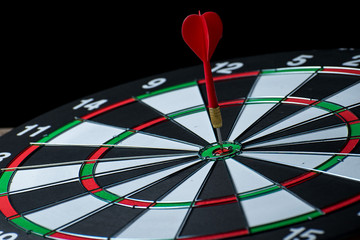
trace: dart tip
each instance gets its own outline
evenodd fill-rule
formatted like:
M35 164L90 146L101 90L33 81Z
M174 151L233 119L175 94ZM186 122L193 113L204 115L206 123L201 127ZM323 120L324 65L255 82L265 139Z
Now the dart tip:
M218 143L219 144L221 149L223 149L223 142L221 133L220 128L215 128L216 130L216 132Z

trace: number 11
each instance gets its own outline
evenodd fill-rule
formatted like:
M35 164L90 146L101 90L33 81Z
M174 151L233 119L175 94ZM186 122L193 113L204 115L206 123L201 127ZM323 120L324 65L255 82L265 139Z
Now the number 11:
M25 126L25 130L21 131L22 132L17 133L17 136L21 136L25 134L26 133L27 133L36 128L37 128L37 131L29 135L30 137L34 137L50 128L52 126L50 125L45 126L41 127L38 127L38 124L33 124L35 125L31 125Z

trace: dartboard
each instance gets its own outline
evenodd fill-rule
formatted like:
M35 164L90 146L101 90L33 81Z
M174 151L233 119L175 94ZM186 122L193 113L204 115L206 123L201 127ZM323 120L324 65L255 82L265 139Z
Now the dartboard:
M360 51L356 49L337 49L281 53L213 62L211 66L223 121L221 129L223 144L219 145L208 114L206 93L202 65L165 73L128 83L81 98L27 122L0 138L0 239L70 239L74 240L131 239L272 239L297 240L336 239L360 232Z

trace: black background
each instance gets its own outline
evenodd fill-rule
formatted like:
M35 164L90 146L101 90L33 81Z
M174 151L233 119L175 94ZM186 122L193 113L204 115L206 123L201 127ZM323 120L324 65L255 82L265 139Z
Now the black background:
M79 98L125 82L168 71L200 64L202 63L185 44L181 36L181 27L183 19L188 15L199 12L216 11L222 19L224 27L223 36L213 56L213 61L284 51L356 47L359 43L358 21L355 6L334 4L326 6L303 2L292 2L286 5L266 2L226 2L207 4L187 4L169 1L161 4L153 4L137 2L127 3L105 4L84 2L83 4L51 4L10 6L3 9L5 13L2 32L2 62L3 69L0 99L0 127L15 127L45 112Z

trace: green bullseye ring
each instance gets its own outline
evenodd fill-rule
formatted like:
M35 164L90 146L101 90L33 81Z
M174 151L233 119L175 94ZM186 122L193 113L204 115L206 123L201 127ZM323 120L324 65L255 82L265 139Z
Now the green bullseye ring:
M216 161L219 160L224 160L229 158L240 154L241 152L242 147L240 143L234 142L230 142L224 141L222 147L217 143L213 143L209 145L206 146L200 150L198 154L201 159L206 160Z

